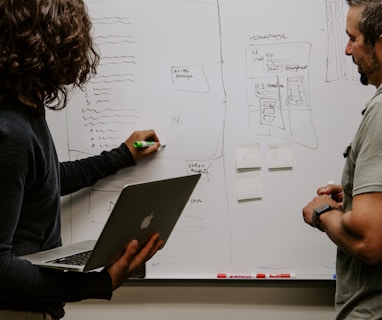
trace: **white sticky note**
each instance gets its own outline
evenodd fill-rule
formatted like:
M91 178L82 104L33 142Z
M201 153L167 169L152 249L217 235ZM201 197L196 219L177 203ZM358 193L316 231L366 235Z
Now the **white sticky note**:
M262 199L263 197L264 189L260 179L259 175L244 175L246 176L238 177L236 182L237 198L238 201L254 199Z
M235 145L236 167L237 169L256 168L260 168L261 166L261 155L260 144L256 143L257 144Z
M269 144L267 147L267 158L268 168L271 169L288 168L292 168L293 166L293 162L292 149L290 144Z

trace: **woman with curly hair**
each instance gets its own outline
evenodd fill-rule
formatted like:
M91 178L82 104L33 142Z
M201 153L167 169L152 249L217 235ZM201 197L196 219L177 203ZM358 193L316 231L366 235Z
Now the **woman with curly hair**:
M60 228L60 196L67 194L92 185L99 179L114 173L121 168L133 165L138 161L156 152L161 143L153 130L135 131L120 147L104 152L100 155L77 161L59 162L45 118L45 108L61 109L66 106L68 89L82 86L96 71L99 57L93 46L91 35L91 23L83 0L0 0L0 194L0 319L58 319L64 317L64 303L92 298L110 299L113 291L140 266L157 252L162 243L157 234L138 252L136 240L129 243L123 255L111 266L99 272L79 273L45 269L34 266L18 256L53 248L61 245ZM153 146L143 149L133 149L133 140L156 140Z

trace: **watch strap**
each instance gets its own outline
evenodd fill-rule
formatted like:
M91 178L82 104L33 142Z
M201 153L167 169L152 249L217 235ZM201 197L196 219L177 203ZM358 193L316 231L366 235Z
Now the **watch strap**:
M323 213L334 210L339 210L339 209L328 204L325 204L321 206L316 208L313 210L312 221L312 226L323 232L325 231L320 227L319 221L319 218Z

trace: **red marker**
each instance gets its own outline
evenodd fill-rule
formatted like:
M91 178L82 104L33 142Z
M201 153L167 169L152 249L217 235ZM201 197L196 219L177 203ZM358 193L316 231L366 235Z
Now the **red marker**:
M231 274L219 273L218 275L217 273L217 278L220 279L251 279L256 278L252 275L248 274Z
M248 274L232 274L221 273L217 274L217 279L282 279L295 278L295 274L291 273L268 273Z
M258 279L276 279L291 278L295 278L295 274L287 273L272 273L268 274L262 273L260 273L256 275L257 280Z

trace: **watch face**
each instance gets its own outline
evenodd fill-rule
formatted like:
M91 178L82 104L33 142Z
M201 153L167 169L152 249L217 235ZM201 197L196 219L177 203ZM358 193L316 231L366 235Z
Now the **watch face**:
M315 209L318 215L320 215L325 212L332 210L332 207L330 205L326 204L323 205Z

